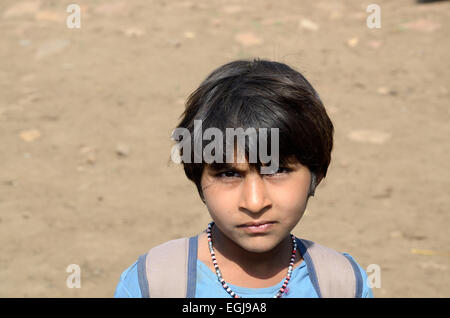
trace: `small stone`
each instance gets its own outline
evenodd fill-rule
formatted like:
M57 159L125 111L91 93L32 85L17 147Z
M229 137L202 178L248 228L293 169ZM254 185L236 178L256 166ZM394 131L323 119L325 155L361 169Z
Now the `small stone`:
M447 270L449 268L445 265L432 262L422 262L421 264L420 262L420 267L424 269L440 270L443 271Z
M329 16L329 19L332 20L338 20L342 18L342 14L338 11L332 11Z
M168 43L176 48L179 48L181 46L181 42L178 40L169 39L168 42Z
M100 269L95 269L93 273L93 274L97 276L101 275L103 271Z
M350 18L357 20L365 20L367 17L365 12L356 12L351 14L350 13Z
M335 114L339 112L339 108L338 108L335 106L327 106L327 111L331 114Z
M390 187L386 187L382 192L372 195L373 198L379 199L390 198L392 195L393 189Z
M302 19L300 22L300 28L305 29L311 31L317 31L319 29L319 25L308 19Z
M3 17L6 18L14 18L26 16L35 14L39 9L40 5L40 1L27 1L25 2L16 3L16 4L9 8L3 13Z
M88 152L94 151L95 148L93 147L86 146L82 146L79 151L80 151L81 154L90 153Z
M80 154L85 155L86 155L86 157L85 162L91 165L94 165L96 161L95 149L94 147L86 146L82 146L79 150Z
M70 45L70 41L68 40L48 40L40 45L34 57L38 60L49 56L54 55L62 51Z
M449 89L445 88L447 87L441 86L439 88L439 92L443 95L448 95L449 93Z
M403 236L406 236L404 237L410 240L425 240L427 237L423 235L417 234L409 234L407 233Z
M130 147L127 145L122 143L118 143L116 147L116 154L122 157L124 157L129 156L130 152Z
M404 235L401 231L397 230L395 231L393 231L389 234L391 238L403 238L404 236Z
M118 1L114 2L112 1L108 1L95 7L94 10L95 13L107 16L122 15L126 15L129 11L129 6L126 1Z
M33 73L25 75L20 78L20 81L25 82L29 82L34 80L35 78L35 74L31 74Z
M183 33L183 35L185 38L192 39L196 37L196 34L194 32L190 31L187 31Z
M65 12L54 11L46 10L41 10L43 11L38 11L35 15L35 19L39 21L62 22L65 22L67 16Z
M77 189L79 191L83 191L87 190L91 187L92 183L88 182L86 183L84 183L80 185Z
M405 28L406 29L431 33L440 28L441 26L440 24L423 18L420 18L420 19L407 23L401 25L401 27Z
M26 47L31 45L31 41L27 39L23 39L19 41L19 45L23 47Z
M220 27L222 25L222 21L219 19L215 19L217 18L211 20L211 25L214 27Z
M19 105L28 105L34 103L39 100L40 96L35 93L30 93L32 94L29 94L20 99L18 102Z
M347 45L350 47L356 47L358 45L359 41L360 40L356 37L353 37L347 40Z
M70 63L64 63L60 66L65 70L70 70L74 68L74 64Z
M389 88L385 87L380 87L377 89L377 93L379 93L381 95L387 95L389 92Z
M382 86L377 89L377 93L381 95L387 95L396 96L398 94L397 91L394 90L387 87Z
M225 13L232 14L238 13L242 11L242 7L238 5L230 5L225 7L224 6L223 10Z
M124 34L128 37L139 37L144 35L145 33L145 31L143 29L135 27L131 27L123 30Z
M382 131L370 130L354 130L349 133L347 137L351 140L353 141L367 143L377 144L379 145L385 143L391 136L390 134Z
M76 204L75 204L72 202L65 202L64 201L63 206L69 209L76 209Z
M40 138L41 134L39 130L35 129L31 129L29 130L25 130L21 132L20 131L20 136L23 140L27 142L31 142L39 138Z
M94 153L89 153L87 157L86 162L91 165L94 165L96 161L96 157Z
M380 41L374 40L372 40L367 43L369 47L373 48L374 49L378 49L381 45L382 43Z
M8 181L4 181L4 184L8 186L13 186L13 187L17 186L17 184L15 180L6 180Z
M251 46L258 45L263 43L263 40L251 32L242 32L244 33L240 33L235 36L235 40L241 44L245 46Z
M189 9L191 10L200 9L202 8L199 3L193 3L189 1L186 2L178 3L179 6L183 8Z

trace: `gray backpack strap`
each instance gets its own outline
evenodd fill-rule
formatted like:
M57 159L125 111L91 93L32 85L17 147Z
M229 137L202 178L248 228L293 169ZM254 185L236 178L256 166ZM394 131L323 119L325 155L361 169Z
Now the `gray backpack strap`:
M146 271L146 262L147 252L139 257L137 263L138 279L139 285L141 292L141 297L144 298L148 298L150 297L149 292L147 276Z
M356 263L352 258L347 255L344 255L348 260L351 264L355 274L356 282L356 288L355 297L358 298L362 298L363 288L363 278L361 273Z
M189 239L188 265L187 274L188 275L187 280L187 285L186 298L195 298L196 287L197 273L197 266L198 236L194 236Z
M362 278L357 265L344 255L332 249L310 241L302 239L298 239L299 250L304 259L307 266L310 278L315 289L319 297L328 298L350 298L361 297L362 291Z
M197 236L189 238L183 238L169 241L153 248L147 253L139 257L137 266L138 268L138 276L142 297L165 298L182 298L195 296L196 276L197 250Z

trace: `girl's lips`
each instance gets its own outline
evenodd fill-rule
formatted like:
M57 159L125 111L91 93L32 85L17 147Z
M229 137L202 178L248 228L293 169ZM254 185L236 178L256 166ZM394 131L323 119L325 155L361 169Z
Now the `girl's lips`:
M257 223L249 223L239 226L241 228L245 231L249 233L262 233L266 232L270 229L272 228L275 223L276 222L261 222Z

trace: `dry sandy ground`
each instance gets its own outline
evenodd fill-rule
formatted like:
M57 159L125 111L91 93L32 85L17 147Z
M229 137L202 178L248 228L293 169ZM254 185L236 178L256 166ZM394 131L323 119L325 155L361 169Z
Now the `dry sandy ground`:
M418 6L413 0L377 1L381 9L381 29L368 29L366 7L375 1L268 1L250 1L76 0L81 6L81 29L66 28L67 1L29 1L1 0L0 5L0 146L0 297L111 297L122 271L151 247L170 239L193 235L203 230L209 221L208 211L199 198L194 185L187 180L180 166L170 163L171 133L183 109L185 99L213 69L233 59L259 57L284 62L303 72L319 92L335 125L335 146L328 174L310 201L306 214L294 231L295 235L350 253L365 268L372 263L381 267L381 288L374 289L375 297L450 297L449 216L450 165L449 46L450 1ZM78 264L81 269L81 288L66 288L68 264Z

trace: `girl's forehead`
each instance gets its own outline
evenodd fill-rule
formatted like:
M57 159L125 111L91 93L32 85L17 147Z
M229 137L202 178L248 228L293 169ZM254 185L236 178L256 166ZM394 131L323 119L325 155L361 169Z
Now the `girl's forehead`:
M253 168L246 162L244 163L239 163L233 162L235 163L220 163L206 164L206 168L213 170L230 169L231 169L239 171L245 171Z

